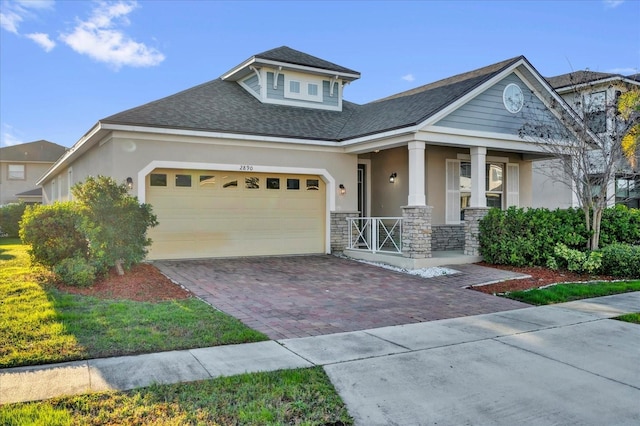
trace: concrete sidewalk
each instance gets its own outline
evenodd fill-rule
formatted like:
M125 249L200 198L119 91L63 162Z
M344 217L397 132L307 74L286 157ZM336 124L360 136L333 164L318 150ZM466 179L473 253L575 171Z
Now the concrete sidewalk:
M358 425L471 424L640 424L640 326L608 319L621 314L640 311L640 291L550 306L527 308L482 315L312 337L74 362L44 366L0 369L0 403L39 400L58 396L108 390L125 390L157 383L165 384L206 379L234 374L323 365Z

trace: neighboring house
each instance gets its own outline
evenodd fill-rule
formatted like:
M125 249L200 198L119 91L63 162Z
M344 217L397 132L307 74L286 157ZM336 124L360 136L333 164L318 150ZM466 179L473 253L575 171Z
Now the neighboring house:
M608 138L613 128L618 96L630 90L640 90L640 74L624 76L618 74L595 72L586 70L582 70L553 77L547 78L549 83L576 112L580 116L584 113L591 115L585 120L593 132L604 138ZM640 147L634 159L621 163L615 181L607 185L607 195L608 205L623 204L635 208L640 208ZM540 167L552 167L557 163L551 162L539 162L534 170L534 186L540 189L545 195L537 200L535 207L577 207L578 203L567 185L549 178L546 173L540 173Z
M42 189L37 187L36 183L65 152L67 148L45 140L32 142L0 148L0 205L23 201L27 203L42 203Z
M555 120L555 112L544 107L553 104L573 113L527 60L521 56L363 105L354 104L342 98L345 86L360 78L360 73L285 46L252 56L217 79L167 97L99 120L40 180L47 201L69 198L68 187L90 175L107 175L131 185L133 195L152 205L160 224L149 233L153 241L149 255L151 259L303 254L345 251L355 257L384 258L391 263L408 267L432 265L439 253L452 250L467 255L458 261L478 261L477 222L490 207L531 206L537 195L532 185L532 163L546 156L536 144L524 141L517 135L524 122L523 105L532 104L549 120Z

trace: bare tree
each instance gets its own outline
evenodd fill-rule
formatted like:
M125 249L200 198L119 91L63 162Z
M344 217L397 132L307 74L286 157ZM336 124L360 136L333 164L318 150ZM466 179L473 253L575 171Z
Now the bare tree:
M592 83L596 78L590 77L589 72L572 73L571 93L566 102L557 96L542 100L545 106L539 102L535 102L533 93L523 109L526 123L519 130L519 136L540 146L553 160L547 167L541 168L540 172L557 182L567 185L576 197L584 213L586 228L592 233L587 249L595 250L599 248L600 228L602 214L608 203L608 197L615 197L614 191L607 191L609 184L615 181L616 174L625 167L626 159L621 140L638 121L637 114L622 115L618 113L617 103L618 99L607 99L601 85L598 89ZM548 111L553 111L552 117Z

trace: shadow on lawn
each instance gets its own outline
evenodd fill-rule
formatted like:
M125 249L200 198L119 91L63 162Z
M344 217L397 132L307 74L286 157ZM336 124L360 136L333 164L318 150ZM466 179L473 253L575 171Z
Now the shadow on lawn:
M12 260L16 258L16 257L17 256L6 253L9 250L0 247L0 260Z

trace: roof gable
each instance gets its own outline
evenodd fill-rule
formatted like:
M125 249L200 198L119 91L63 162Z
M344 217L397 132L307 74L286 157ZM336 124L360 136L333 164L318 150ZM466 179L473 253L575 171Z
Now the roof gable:
M282 46L277 48L273 49L254 55L255 58L262 59L291 64L322 69L333 72L356 74L361 74L358 72L353 70L336 64L291 48L287 46Z

